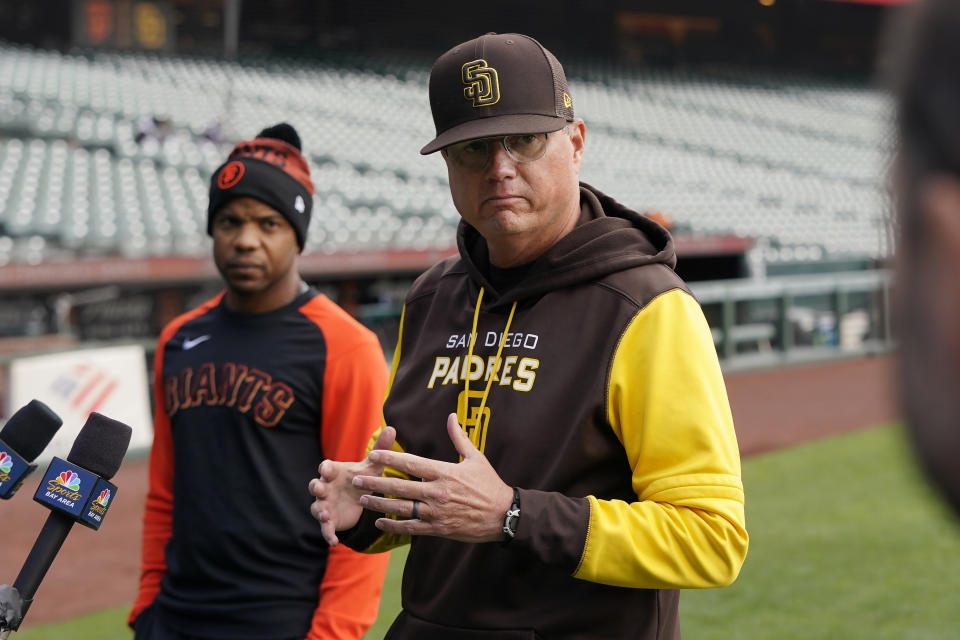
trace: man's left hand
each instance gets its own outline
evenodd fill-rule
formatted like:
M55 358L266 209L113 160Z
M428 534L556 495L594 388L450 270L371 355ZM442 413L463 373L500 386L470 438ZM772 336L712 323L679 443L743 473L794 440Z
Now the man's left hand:
M377 528L390 533L437 536L470 543L503 541L507 537L502 529L503 519L513 500L513 490L502 480L486 458L473 444L458 423L456 414L449 414L447 422L448 435L462 459L459 463L450 463L388 450L372 451L367 457L372 461L422 479L418 481L359 475L353 478L354 486L370 492L393 496L389 498L366 494L359 500L364 508L409 519L379 518L376 523Z

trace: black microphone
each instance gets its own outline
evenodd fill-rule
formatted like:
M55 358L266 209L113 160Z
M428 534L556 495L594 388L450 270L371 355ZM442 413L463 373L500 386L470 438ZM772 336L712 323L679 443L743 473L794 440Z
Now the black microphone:
M24 480L36 467L33 461L49 443L62 424L60 417L41 401L34 399L12 415L0 432L0 499L11 499Z
M116 491L116 487L108 482L117 471L128 448L132 433L132 427L94 412L89 417L78 435L66 461L54 457L33 499L52 509L11 589L0 589L0 628L0 639L18 629L29 608L36 591L74 523L78 522L94 529L98 528Z

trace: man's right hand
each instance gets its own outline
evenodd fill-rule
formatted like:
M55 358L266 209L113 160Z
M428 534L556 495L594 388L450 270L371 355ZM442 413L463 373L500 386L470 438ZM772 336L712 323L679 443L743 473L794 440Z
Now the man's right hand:
M359 503L360 498L370 492L353 487L353 478L358 475L367 476L378 476L382 474L385 465L371 462L368 457L359 462L340 462L332 460L324 460L319 467L320 477L310 481L308 488L315 500L310 509L313 516L320 522L322 535L330 546L336 546L339 541L335 531L348 529L356 525L363 511ZM372 450L392 449L396 435L395 428L387 426L380 433Z

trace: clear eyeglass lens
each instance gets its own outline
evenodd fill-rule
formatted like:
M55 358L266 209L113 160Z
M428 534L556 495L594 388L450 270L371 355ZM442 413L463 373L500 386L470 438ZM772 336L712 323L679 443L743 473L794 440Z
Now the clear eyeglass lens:
M518 162L528 162L537 160L543 156L546 148L547 136L546 132L538 134L512 135L503 138L503 145L511 158Z
M447 155L458 165L471 169L479 169L486 166L492 155L493 145L501 144L511 159L519 163L531 162L542 158L546 150L548 134L544 133L532 134L509 135L498 138L491 138L472 140L452 145L447 148Z

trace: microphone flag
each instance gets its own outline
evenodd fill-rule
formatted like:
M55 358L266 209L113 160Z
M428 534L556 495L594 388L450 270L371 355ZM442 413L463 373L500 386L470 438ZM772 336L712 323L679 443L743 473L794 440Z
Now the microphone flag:
M103 478L69 461L54 456L34 496L34 500L52 510L67 514L76 521L94 530L99 528L117 491L117 487Z
M37 465L26 460L0 439L0 498L5 499L12 497L28 475L35 469Z

